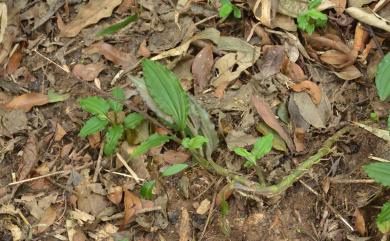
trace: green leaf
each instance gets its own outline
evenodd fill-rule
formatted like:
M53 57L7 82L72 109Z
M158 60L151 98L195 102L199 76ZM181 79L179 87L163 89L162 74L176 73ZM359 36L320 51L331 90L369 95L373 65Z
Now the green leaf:
M375 80L377 91L379 96L382 101L386 100L390 95L390 53L387 53L381 61L378 66Z
M272 134L274 138L273 137L272 144L273 148L274 148L277 150L285 152L288 152L288 150L285 142L284 141L276 131L271 128L263 122L259 122L256 126L256 130L262 134L265 135Z
M154 179L143 184L141 188L140 193L141 197L145 198L146 199L152 199L153 195L153 188L155 187L156 183L156 182Z
M60 94L56 93L52 90L49 90L47 95L48 97L48 102L51 103L60 102L65 100L69 98L69 95L67 94Z
M144 119L144 118L141 114L137 113L132 113L128 115L127 115L124 120L124 127L127 129L135 129Z
M123 101L127 98L125 98L124 90L122 88L118 87L114 87L111 91L112 96L118 101Z
M203 144L208 142L208 139L206 137L198 135L190 139L191 138L184 138L181 144L187 149L192 150L198 149L202 147Z
M246 161L244 164L245 167L248 167L256 165L256 159L254 155L243 148L238 147L234 149L234 152L238 155L243 157L247 160Z
M102 118L107 114L110 107L109 103L104 99L100 97L96 96L91 96L93 97L88 97L80 100L79 102L82 109L92 114L98 115L98 116Z
M137 147L134 150L131 155L134 157L136 157L146 153L147 152L152 148L157 147L169 141L170 139L170 137L169 136L161 135L154 133L156 134L150 135L148 139L143 142Z
M314 0L310 1L310 2L308 6L308 9L312 9L316 8L321 4L322 0Z
M229 2L230 3L223 4L219 10L219 15L221 18L225 18L229 16L233 10L233 6L234 6L233 4Z
M108 120L104 120L100 119L97 117L93 117L88 120L87 120L82 128L79 133L79 136L84 137L98 132L104 129L107 125L109 123Z
M377 182L385 186L390 186L390 163L376 162L374 163L373 163L363 166L364 171L366 172L369 177L373 179Z
M377 225L379 230L383 233L386 233L390 232L390 202L386 202L382 207L381 211L376 220Z
M118 113L122 111L123 109L123 104L122 104L119 102L115 100L108 100L108 102L110 106L110 107L114 112Z
M172 117L180 130L184 130L186 126L186 122L189 110L189 102L188 97L186 93L181 86L180 82L173 72L168 69L160 63L145 59L143 62L144 80L149 93L155 102L160 108L164 112Z
M269 134L261 138L258 138L252 150L252 154L254 155L256 160L261 158L270 152L272 148L273 135L271 134Z
M114 33L125 27L132 22L136 21L138 18L138 14L134 14L126 18L122 21L112 25L96 33L96 36L100 36L109 35Z
M171 176L176 174L182 171L187 168L188 168L188 165L183 163L179 164L175 164L170 166L166 168L162 171L162 176L165 177Z
M240 19L242 16L241 11L238 7L234 6L233 9L233 13L234 17Z
M104 150L104 154L107 156L112 155L114 152L116 148L118 143L122 136L124 131L124 129L122 125L115 125L111 127L110 127L107 132L105 137Z
M220 206L221 204L220 208L221 214L224 218L225 217L228 215L229 211L229 206L227 202L223 196Z

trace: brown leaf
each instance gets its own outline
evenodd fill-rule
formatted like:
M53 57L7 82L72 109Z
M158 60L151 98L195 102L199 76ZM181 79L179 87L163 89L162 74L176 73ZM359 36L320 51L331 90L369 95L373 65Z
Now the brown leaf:
M322 93L320 87L319 89L318 85L311 81L307 80L303 81L302 81L292 86L292 90L293 90L296 92L300 92L304 91L308 93L310 96L313 102L313 103L318 104L320 103L322 97Z
M293 138L295 146L297 152L301 152L305 150L305 140L304 142L305 136L305 130L302 128L295 128L294 133L294 138Z
M327 194L329 192L330 186L330 179L327 175L322 182L322 188L325 194Z
M80 231L82 230L77 230L73 235L72 240L75 241L88 241L87 237L85 236L84 232Z
M48 96L44 94L38 93L29 93L14 97L11 101L3 106L7 109L18 109L22 110L26 112L30 111L33 106L39 106L44 105L48 103Z
M30 134L29 138L28 138L23 150L22 162L20 166L19 167L19 174L18 181L26 179L36 164L38 160L38 154L37 139L34 134Z
M50 207L46 209L45 212L39 222L37 229L37 233L41 233L45 231L53 224L56 219L57 215L56 209L51 207Z
M328 50L320 56L320 59L324 62L326 63L334 66L337 67L344 64L349 61L349 57L345 54L337 50Z
M266 45L264 46L263 47L263 52L264 56L261 61L258 61L257 64L260 71L259 74L260 74L260 78L267 78L275 74L279 73L282 67L285 57L285 51L283 46L279 45Z
M364 236L365 235L367 231L365 223L365 220L363 215L358 208L357 208L354 213L355 221L355 227L357 231L358 231L360 235Z
M275 130L286 143L291 152L292 151L294 150L294 145L290 137L287 133L279 123L272 111L270 107L264 100L260 99L255 96L252 96L252 102L254 105L257 111L260 116L268 126Z
M222 202L223 200L227 201L232 194L234 189L231 184L228 184L222 188L218 193L216 197L215 204L215 205L219 206Z
M201 92L207 87L208 83L209 76L213 66L214 62L212 45L207 45L196 55L193 61L192 66L192 73L194 77L194 82L196 94Z
M305 79L307 79L301 67L297 64L293 62L289 61L288 61L286 65L283 69L283 73L289 77L294 81L301 81Z
M180 225L178 230L179 234L179 241L187 241L192 240L191 233L191 225L189 213L185 207L182 207L181 209L182 213L181 211Z
M137 55L140 56L147 58L149 58L151 54L150 50L147 47L147 43L145 39L140 45L138 50Z
M67 133L62 126L58 123L56 124L56 128L54 140L57 141L63 140L62 139L66 134Z
M22 59L22 47L20 46L12 55L9 59L6 69L6 74L11 74L15 72L19 67Z
M117 205L121 202L123 194L123 188L120 186L114 186L116 187L112 187L108 188L108 192L107 197L111 202Z
M97 132L97 133L89 135L87 137L89 143L92 148L97 148L101 142L101 137L100 132Z
M65 25L60 28L60 37L74 37L85 27L98 22L102 18L110 17L114 8L118 6L123 0L93 0L95 1L90 1L86 4L81 6L76 17L72 21Z
M124 196L124 225L128 224L133 216L137 213L136 212L142 208L142 204L140 199L134 194L131 192L127 190L124 190L125 195Z
M340 78L346 80L351 80L356 79L362 76L362 73L353 65L346 67L334 73L336 75Z
M334 3L335 7L334 5L334 8L338 14L342 14L344 11L346 7L347 0L329 0Z
M169 150L160 155L160 158L165 162L171 164L176 164L183 163L187 161L188 161L191 156L191 155L185 152L170 150Z
M135 65L137 61L135 57L131 54L129 53L125 53L120 50L116 48L110 44L102 42L100 42L90 46L86 51L87 54L91 54L98 53L102 55L107 59L118 65L122 66L124 68L130 67Z
M84 64L76 64L73 68L72 72L74 75L82 80L87 81L92 81L96 78L97 78L100 72L106 68L106 66L105 65L101 63L96 63L98 64L91 63L93 64L82 65Z

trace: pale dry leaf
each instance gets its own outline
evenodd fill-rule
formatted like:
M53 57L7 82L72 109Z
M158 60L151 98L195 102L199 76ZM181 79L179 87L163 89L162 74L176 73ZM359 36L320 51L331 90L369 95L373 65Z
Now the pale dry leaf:
M227 135L225 139L228 149L232 151L237 147L244 147L252 145L256 142L256 138L253 136L245 133L244 131L240 130L231 130Z
M325 52L320 56L320 58L321 60L326 63L334 66L337 67L342 65L349 61L349 57L345 54L337 50L329 50Z
M92 24L96 23L103 18L110 17L114 8L118 6L123 0L93 0L95 1L90 1L86 4L81 6L78 13L75 18L65 25L60 29L60 36L65 37L74 37L79 34L82 29Z
M107 67L102 63L93 63L91 64L85 64L87 65L81 64L76 64L73 68L72 72L74 75L82 80L87 81L92 81L96 78L97 78L101 71L102 71Z
M23 236L23 234L20 228L16 225L9 222L4 222L4 229L9 230L7 231L11 232L12 238L13 241L18 241L22 240Z
M293 91L297 92L301 92L304 91L309 94L312 100L315 104L319 104L321 100L322 96L322 94L321 90L318 85L311 81L307 80L305 80L293 85L292 87L291 87Z
M171 150L169 150L158 156L165 162L171 164L175 164L184 163L190 159L191 155L186 152Z
M194 84L196 92L196 93L200 93L207 87L208 83L208 81L214 62L212 45L207 45L196 55L193 61L192 66L192 73L194 77Z
M58 123L56 125L56 129L54 139L55 141L59 141L62 140L62 139L66 134L67 133L62 126Z
M22 162L19 167L19 172L18 181L26 179L35 166L38 160L38 141L35 135L32 133L27 140L23 150L22 161Z
M29 93L14 97L13 99L4 105L5 109L18 109L22 110L26 112L30 111L33 106L39 106L47 104L49 101L48 96L44 94L38 93Z
M362 74L354 65L350 65L350 66L344 68L337 71L338 72L333 72L335 75L344 80L351 80L356 79L362 76Z
M390 142L390 135L388 130L384 130L376 128L360 123L354 122L354 125L356 125L368 131L378 137L386 141Z
M297 152L301 152L305 150L305 130L302 128L295 128L294 131L294 138L293 138L296 149Z
M329 0L334 3L333 9L334 8L338 14L342 14L344 11L346 7L347 1L348 0Z
M365 219L363 215L359 209L357 208L356 208L354 213L355 221L355 227L359 234L363 236L365 235L367 231L365 223Z
M191 225L189 213L185 207L182 207L181 211L180 225L178 230L179 232L179 241L190 241L191 239Z
M89 47L84 51L88 54L91 54L98 53L102 55L107 59L118 65L122 66L123 68L127 68L133 66L137 63L137 61L136 57L129 53L122 52L122 51L116 48L112 45L107 43L101 42L99 42L94 44Z
M200 215L203 215L207 213L210 208L211 203L208 199L204 199L200 204L198 208L196 209L196 213Z
M108 191L107 197L111 202L117 205L121 202L123 194L123 188L120 186L112 186L114 187L109 187L107 193Z
M45 211L37 226L37 231L36 231L38 234L43 232L47 230L54 222L55 221L57 216L57 212L55 208L51 207L48 207Z
M361 22L380 29L390 32L390 26L388 22L385 19L381 18L371 11L363 8L352 7L348 7L345 11L351 16Z
M0 14L1 18L0 31L0 45L3 42L4 36L8 21L7 6L5 2L1 2L3 3L0 3Z
M374 1L378 1L376 0L348 0L348 7L363 7L361 6L369 4Z
M254 96L252 96L252 102L260 116L268 126L275 130L286 143L291 152L292 151L294 150L294 145L290 137L284 129L279 123L271 109L269 105L263 100Z

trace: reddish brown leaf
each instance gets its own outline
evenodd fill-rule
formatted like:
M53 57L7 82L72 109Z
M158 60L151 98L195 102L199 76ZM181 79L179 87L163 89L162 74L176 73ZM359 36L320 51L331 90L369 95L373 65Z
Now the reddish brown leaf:
M124 225L128 224L131 219L136 213L136 212L142 208L142 204L140 199L134 194L131 192L127 190L124 190L125 195L124 196Z
M320 87L319 89L318 85L311 81L307 80L305 80L293 85L292 88L295 92L300 92L304 91L308 93L310 96L313 102L313 103L318 104L320 103L322 97L322 93Z
M289 77L294 81L301 81L305 79L306 79L306 77L303 70L302 69L299 65L293 62L290 61L289 60L283 70L283 73Z
M37 229L37 233L41 233L45 231L53 224L56 219L57 214L56 209L50 207L46 209L38 225Z
M96 148L100 145L101 141L101 137L100 132L97 132L97 133L89 135L87 137L89 143L92 148Z
M48 103L48 96L44 94L38 93L29 93L14 97L11 101L3 106L7 109L18 109L22 110L26 112L30 111L33 106L39 106L44 105Z
M188 161L191 156L191 155L185 152L176 151L172 150L169 150L160 155L160 156L164 162L171 164L176 164L183 163L187 161Z
M349 61L349 56L348 56L344 53L341 52L337 50L328 50L320 56L320 59L324 62L328 64L332 65L336 67L344 65L345 63Z
M137 55L140 56L147 58L150 57L151 53L149 49L147 48L147 44L145 39L140 45L138 50Z
M23 150L22 162L19 167L19 174L18 181L26 179L36 164L38 160L38 153L37 140L34 134L31 134L27 140Z
M54 139L56 141L58 141L62 140L62 139L65 135L67 133L62 126L58 123L56 125L56 129Z
M131 54L129 53L125 53L120 50L116 48L110 44L102 42L100 42L90 46L86 51L89 55L90 54L98 53L102 55L107 59L123 67L124 68L130 67L135 65L137 61L135 57Z
M19 47L12 55L9 59L6 69L6 74L11 74L15 72L19 67L22 59L22 47Z
M74 75L82 80L88 81L92 81L96 78L97 78L100 72L106 68L106 66L105 65L101 63L96 63L98 64L91 63L93 64L82 65L84 64L76 64L73 68L72 72Z
M107 198L113 203L117 205L121 202L123 194L123 190L122 187L118 186L114 186L116 187L110 187L108 190Z
M305 141L304 143L305 135L305 130L302 128L295 128L294 133L294 141L295 147L297 152L301 152L305 150Z
M224 200L228 200L229 198L232 194L234 189L233 188L231 184L228 184L222 188L218 193L216 197L215 203L218 207L222 202Z
M365 235L367 231L365 223L365 221L364 217L358 208L357 208L354 213L355 221L355 227L357 231L358 231L360 235L364 236Z
M329 0L335 4L334 8L338 14L342 14L344 12L346 5L347 1L345 0Z
M268 126L275 130L286 143L289 149L292 151L294 150L294 145L290 137L287 133L279 123L268 104L265 101L254 96L252 96L252 101L257 111L260 116Z
M356 79L362 76L362 73L353 65L346 67L336 72L333 72L340 78L346 80L351 80Z
M85 235L81 230L77 230L73 235L73 236L72 240L75 241L88 241L87 237Z
M196 93L200 93L201 92L207 87L210 73L214 63L212 47L212 45L207 45L196 55L193 61L192 66L192 73L194 77L194 85Z

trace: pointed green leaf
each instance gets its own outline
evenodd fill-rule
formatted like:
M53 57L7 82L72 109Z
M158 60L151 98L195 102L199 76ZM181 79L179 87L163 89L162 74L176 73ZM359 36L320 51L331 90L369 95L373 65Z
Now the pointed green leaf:
M381 211L376 220L377 225L379 230L383 233L389 233L390 231L390 203L388 200L382 207Z
M154 135L149 136L149 138L143 142L137 147L134 150L131 155L134 157L136 157L146 153L147 152L152 148L162 145L170 140L170 137L168 136L156 134L152 134Z
M127 98L125 98L124 90L122 88L118 87L114 87L111 91L112 96L118 101L123 101Z
M225 217L228 215L229 211L229 205L225 199L224 196L221 201L220 208L221 214L224 218Z
M110 127L107 132L105 137L104 150L104 154L107 156L112 155L114 152L120 139L121 139L124 131L124 129L122 125L115 125L111 127Z
M59 94L53 91L54 90L49 90L47 95L48 97L48 102L51 103L60 102L65 100L69 98L69 94Z
M322 0L312 0L309 2L308 9L312 9L316 8L321 4Z
M240 147L236 147L234 150L234 152L238 155L247 159L251 158L253 155L245 149Z
M386 100L390 95L390 53L387 53L383 58L379 64L377 69L376 78L375 80L376 84L377 91L379 96L382 101Z
M229 16L233 10L233 4L229 2L230 3L223 4L219 10L219 15L221 18L225 18Z
M93 97L88 97L80 100L79 102L82 109L92 114L98 115L101 117L106 115L107 114L110 107L109 103L107 101L100 97L96 96L91 96Z
M241 12L241 11L238 7L234 6L233 9L233 13L234 17L240 19L242 15Z
M124 127L127 129L135 129L144 119L144 118L141 114L137 113L132 113L128 115L127 115L124 120Z
M138 19L138 15L136 14L134 14L124 19L124 20L110 26L96 33L97 36L101 36L113 34L114 33L125 27L132 22L136 21Z
M376 162L374 163L373 163L363 166L364 171L366 172L369 177L373 179L377 182L385 186L390 186L390 163Z
M274 138L273 137L272 143L274 149L285 152L288 152L288 150L285 142L284 141L276 131L271 128L263 122L261 122L256 125L256 130L262 134L265 135L272 134Z
M112 99L108 100L109 105L112 110L117 113L121 112L123 109L123 104L115 100L110 100Z
M144 80L149 93L155 102L160 108L164 112L172 117L180 130L184 130L185 127L189 109L189 102L188 97L186 93L181 86L179 81L175 74L160 63L150 60L144 60L143 62Z
M153 188L155 187L156 183L156 182L154 179L143 184L140 191L140 194L142 198L149 199L149 200L152 199L153 195Z
M184 138L181 144L186 148L190 150L193 150L201 148L203 144L208 142L208 139L206 137L198 135L190 139L191 138Z
M188 168L188 165L183 163L179 164L175 164L170 166L166 168L162 171L162 176L165 177L174 175L182 171L187 168Z
M108 122L107 120L103 120L98 118L99 117L93 117L86 121L86 122L82 128L79 133L79 136L84 137L98 132L102 130L107 126Z
M255 159L259 159L261 158L271 151L272 147L273 135L271 134L269 134L261 138L258 138L252 150L252 153L255 157Z

